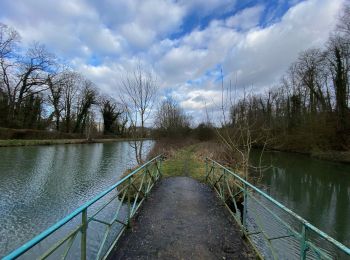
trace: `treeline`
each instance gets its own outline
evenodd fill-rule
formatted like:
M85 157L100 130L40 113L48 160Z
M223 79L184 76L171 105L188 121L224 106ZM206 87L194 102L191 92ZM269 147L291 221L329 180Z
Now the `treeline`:
M160 137L183 137L189 134L191 131L190 124L191 126L191 120L189 116L187 116L183 110L176 101L171 98L168 98L162 102L157 110L155 118L155 128L154 132L155 136Z
M38 43L34 43L26 50L20 44L20 36L16 30L4 24L0 24L0 127L23 129L53 130L68 133L74 133L88 135L94 131L102 131L106 134L126 135L127 118L125 109L111 97L99 93L94 83L75 71L62 64L56 56L46 50L44 46ZM103 120L103 125L96 123L98 117Z
M212 140L215 136L215 130L210 122L203 122L198 125L195 129L191 123L192 118L185 113L185 112L176 101L171 98L167 98L161 103L156 112L154 128L153 132L153 136L157 138L170 138L174 139L185 138L193 138L197 139L201 141Z
M324 47L311 49L302 52L283 77L279 86L271 89L262 94L255 94L247 93L237 102L231 106L230 115L230 123L234 126L243 121L248 121L250 126L257 132L269 130L270 136L270 146L299 151L309 151L313 149L328 150L326 149L348 150L350 143L349 75L350 69L350 6L346 5L337 26Z

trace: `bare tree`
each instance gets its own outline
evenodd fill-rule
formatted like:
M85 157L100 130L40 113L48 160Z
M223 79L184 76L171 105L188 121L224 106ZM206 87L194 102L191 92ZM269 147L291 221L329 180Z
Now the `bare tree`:
M226 148L227 158L230 162L231 166L238 168L242 173L244 178L248 179L250 168L259 169L261 175L262 169L261 162L262 156L269 139L269 131L268 124L258 125L260 114L256 113L258 111L259 101L252 95L247 95L244 89L243 98L236 102L236 97L232 97L232 90L231 81L229 88L225 88L224 85L223 75L222 74L221 89L222 94L221 99L221 107L222 119L220 128L215 128L218 138ZM262 147L259 166L252 166L250 158L251 154L251 150L254 145ZM229 110L230 116L226 115Z
M324 55L320 49L310 49L298 55L300 56L296 65L297 75L301 83L308 88L309 92L309 96L310 112L315 113L319 103L320 107L319 110L324 111L322 112L329 110L329 102L327 102L326 91L322 90L325 85L324 82L328 79L324 70L325 66L325 62Z
M56 131L60 131L60 123L62 115L62 112L64 108L63 105L63 95L64 87L62 75L59 73L53 73L48 75L47 79L48 93L48 103L52 105L53 109L52 115L50 117L51 119L53 115L55 119L55 127Z
M75 133L84 133L85 130L88 125L90 112L91 112L91 108L93 104L96 104L97 100L97 92L95 87L93 83L89 80L85 79L82 83L83 84L81 90L79 94L77 105L76 120L74 130Z
M349 39L350 39L350 5L349 3L345 3L343 7L343 11L341 14L339 18L339 21L337 25L337 29L340 33L345 34L343 35Z
M139 164L143 162L142 155L143 146L143 142L142 138L146 136L145 126L146 122L149 118L153 106L156 93L158 88L154 75L150 72L144 70L139 64L132 73L128 73L122 81L122 88L123 92L120 97L126 109L129 118L130 128L131 134L134 140L132 142L132 146L135 151L136 159Z
M74 103L78 95L78 92L80 87L79 85L82 80L82 76L75 72L71 71L64 71L64 72L60 74L60 84L62 88L62 92L63 98L62 97L63 106L62 104L63 108L62 120L64 124L65 132L71 132L72 130L73 113Z
M21 117L21 108L27 98L31 98L46 90L47 86L46 82L47 76L55 64L55 57L46 50L44 46L34 43L24 56L23 56L18 59L3 59L0 64L1 68L1 85L8 98L9 111L8 115L10 120L14 122L18 121L19 117Z
M50 69L55 63L55 59L54 55L48 52L44 46L37 43L34 43L32 47L28 50L26 55L20 60L19 66L19 70L17 74L17 82L14 88L14 92L18 94L17 99L17 103L20 104L25 97L29 94L38 93L43 91L47 89L46 83L47 75Z
M0 107L1 105L0 114L0 121L2 125L8 125L11 120L10 120L9 116L11 112L9 105L12 100L8 93L11 93L11 86L10 82L12 77L9 75L9 71L12 66L11 56L14 56L15 48L19 41L20 37L17 31L10 27L4 24L0 23Z
M20 37L17 31L14 29L2 23L0 23L0 60L1 62L4 58L8 58L14 51L16 44L20 41Z
M158 131L161 136L171 136L171 137L184 135L190 126L190 121L188 116L184 112L178 104L172 99L168 98L162 102L160 106L157 111L155 118L155 125Z
M345 145L346 149L346 143L345 136L350 127L348 122L350 114L349 113L349 83L350 61L350 43L344 38L338 35L334 35L336 36L331 37L328 47L328 58L330 73L332 78L335 95L335 104L336 102L335 110L337 117L337 125L338 135L340 138L340 143Z

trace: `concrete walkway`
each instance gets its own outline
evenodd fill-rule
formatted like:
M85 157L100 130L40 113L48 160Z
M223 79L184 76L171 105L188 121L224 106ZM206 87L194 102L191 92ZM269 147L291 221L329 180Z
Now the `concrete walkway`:
M227 211L223 206L210 188L189 177L172 177L160 181L153 189L150 196L141 209L133 224L131 229L127 230L110 256L110 259L255 259L254 255L241 238L237 225L233 223Z

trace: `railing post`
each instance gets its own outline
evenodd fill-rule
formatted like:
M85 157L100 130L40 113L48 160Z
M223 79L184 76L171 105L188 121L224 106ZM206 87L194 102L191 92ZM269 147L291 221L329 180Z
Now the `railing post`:
M149 170L147 165L144 170L144 173L146 180L145 184L146 182L145 189L146 187L145 191L144 196L145 194L145 199L147 199L149 190L148 189L147 178L149 178L152 184L152 179L153 181L152 176L153 176L151 172ZM149 175L148 177L147 173L148 171Z
M162 161L164 160L163 157L163 155L158 162L158 159L157 162L157 167L159 175L159 178L162 178L162 170L161 172ZM159 166L158 164L159 161Z
M247 186L244 182L243 189L244 187L243 194L243 200L244 198L243 204L244 202L243 207L243 224L242 222L244 230L245 231L247 231Z
M304 223L302 226L301 236L300 247L300 259L305 260L306 258L307 245L306 242L306 233L307 229Z
M225 187L226 175L226 171L224 167L222 170L223 177L222 184L223 182L222 189L222 199L224 203L226 203L225 200L226 202L225 191Z
M128 186L127 190L128 196L128 203L127 218L127 226L130 227L131 210L131 196L130 192L131 182L131 178L132 178L131 176L128 180Z
M82 212L82 221L81 238L81 260L86 260L87 242L87 229L88 225L87 220L87 209L85 208Z

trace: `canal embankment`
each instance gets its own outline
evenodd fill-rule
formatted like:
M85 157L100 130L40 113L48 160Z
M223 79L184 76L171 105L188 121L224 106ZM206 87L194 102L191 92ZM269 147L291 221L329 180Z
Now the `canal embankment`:
M123 136L95 134L88 137L84 134L71 133L67 133L55 131L40 130L28 129L20 129L4 128L0 127L0 147L32 146L41 145L49 145L72 144L82 144L101 143L118 142L135 140L135 138L132 138ZM151 138L138 138L137 140L151 140Z
M333 150L325 149L327 150L317 148L307 149L298 149L289 147L279 146L268 146L267 145L266 150L273 151L291 153L306 155L312 158L328 161L341 163L350 164L350 151L343 151ZM257 146L256 148L261 150L261 146Z
M102 143L119 142L128 141L132 141L136 139L133 138L100 138L96 139L55 139L33 140L14 139L4 140L0 140L0 147L6 147L27 146L50 145L71 144L83 144ZM142 139L143 140L152 140L150 139ZM141 139L137 139L137 140L141 140Z

